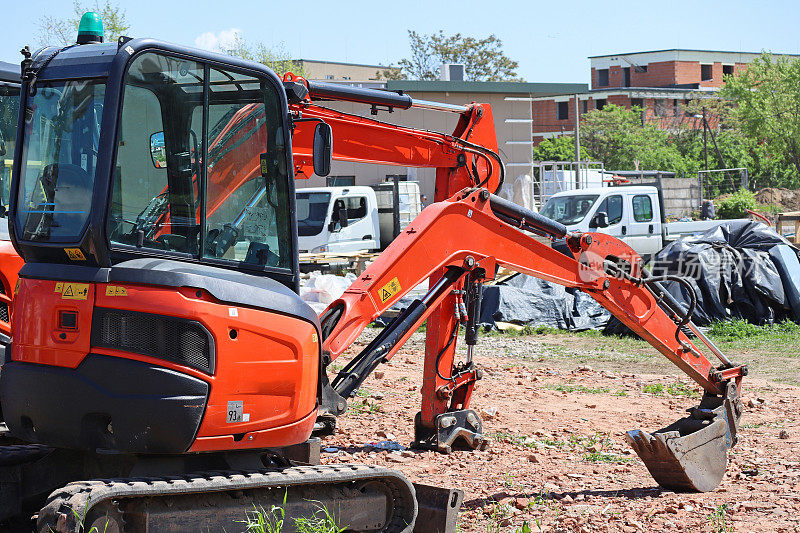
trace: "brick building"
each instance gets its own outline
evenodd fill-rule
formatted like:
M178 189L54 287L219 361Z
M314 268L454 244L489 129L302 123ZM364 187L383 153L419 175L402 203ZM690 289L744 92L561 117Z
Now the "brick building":
M591 82L589 91L577 94L580 114L612 104L628 107L637 106L643 109L644 119L665 129L687 122L697 123L697 118L686 116L685 107L689 101L701 98L714 98L726 75L735 75L747 68L747 64L758 57L760 53L673 49L597 56L590 57L591 69ZM574 133L575 115L575 95L564 94L553 98L537 98L532 101L533 130L532 137L535 144L546 138Z

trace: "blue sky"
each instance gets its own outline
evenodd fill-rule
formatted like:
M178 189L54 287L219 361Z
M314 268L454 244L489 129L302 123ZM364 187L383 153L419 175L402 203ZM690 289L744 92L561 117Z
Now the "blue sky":
M443 2L407 0L301 2L240 0L183 2L178 0L119 0L127 14L133 36L158 38L188 45L210 44L239 30L249 40L282 47L295 57L337 61L390 64L409 54L407 30L429 33L440 30L480 37L494 33L503 40L506 53L519 62L519 74L528 81L549 82L588 82L588 55L672 48L689 48L746 51L770 51L800 54L800 4L799 0L585 1L475 1ZM4 28L0 35L0 60L19 62L22 44L38 45L37 24L43 15L69 16L73 9L71 0L29 0L4 16Z

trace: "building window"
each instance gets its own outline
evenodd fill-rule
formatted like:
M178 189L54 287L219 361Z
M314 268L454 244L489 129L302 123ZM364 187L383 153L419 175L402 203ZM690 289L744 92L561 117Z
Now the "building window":
M663 99L655 99L654 102L654 112L656 116L662 117L666 116L667 100Z
M631 71L630 67L624 67L623 70L623 86L626 87L630 87L631 85Z
M713 65L707 64L701 64L701 81L713 81L713 76L712 69Z
M588 100L582 100L581 103L581 112L582 114L586 114L588 111Z
M644 109L644 103L642 98L631 98L630 103L631 101L631 107L638 107L642 109Z
M334 78L334 76L330 74L326 74L325 77L326 80L333 80Z
M607 100L605 99L599 99L595 101L595 105L596 109L601 110L604 108L607 102Z
M734 73L734 66L732 65L723 65L722 70L723 68L723 75L733 75Z
M343 76L342 79L345 80L351 80L351 77L349 76Z
M597 69L598 77L598 86L609 86L609 69Z
M557 116L558 120L567 120L569 117L569 102L557 102Z
M648 66L646 65L640 65L642 66L638 66L637 71L640 73L647 73L648 71Z
M355 186L355 176L327 176L326 179L326 186L330 187L341 186Z

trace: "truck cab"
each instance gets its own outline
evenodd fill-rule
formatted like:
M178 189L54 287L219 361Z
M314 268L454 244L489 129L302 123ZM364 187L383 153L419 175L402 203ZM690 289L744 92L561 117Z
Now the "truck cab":
M582 232L600 232L611 235L624 241L642 256L657 253L663 246L663 228L661 206L657 188L652 186L625 186L623 187L610 187L590 188L560 192L553 195L541 210L542 215L564 224L569 231Z
M323 187L297 189L296 200L299 251L312 253L331 252L342 253L369 250L378 250L380 246L380 229L377 199L374 189L364 186L350 186L346 187Z

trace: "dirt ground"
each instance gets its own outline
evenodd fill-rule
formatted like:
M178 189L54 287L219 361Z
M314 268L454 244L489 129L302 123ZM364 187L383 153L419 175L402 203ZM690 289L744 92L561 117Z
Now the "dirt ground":
M459 488L466 492L458 527L461 532L652 531L755 532L800 530L799 388L752 377L743 389L745 405L739 444L730 452L727 476L714 492L702 494L678 494L660 489L624 440L624 431L636 428L654 431L683 416L685 409L699 402L699 391L677 370L645 375L634 360L622 364L615 359L585 363L556 355L552 344L543 344L537 336L483 338L475 356L485 375L476 388L472 407L481 412L490 445L486 451L456 452L448 455L410 450L390 452L375 449L368 444L388 440L408 447L413 439L413 417L419 409L424 335L417 332L395 358L371 376L339 422L338 434L324 440L323 463L352 462L384 465L401 471L413 482ZM558 343L588 343L587 338L563 336ZM368 330L354 349L362 348L376 330Z

